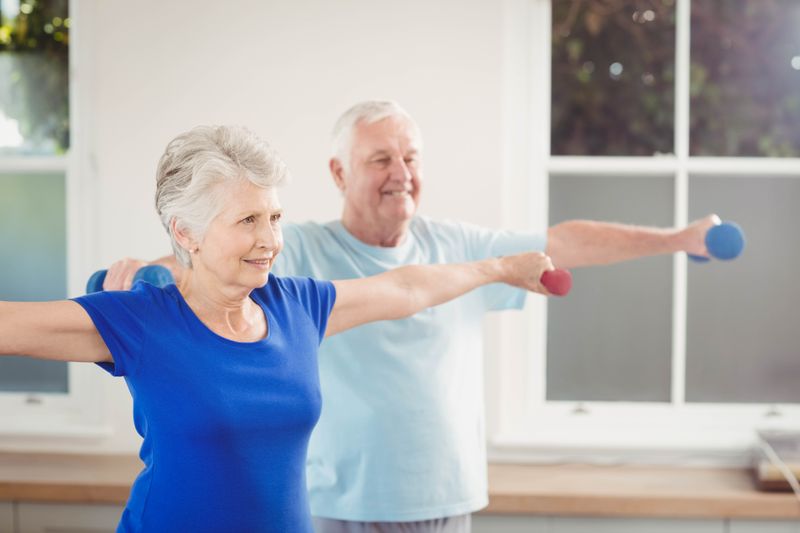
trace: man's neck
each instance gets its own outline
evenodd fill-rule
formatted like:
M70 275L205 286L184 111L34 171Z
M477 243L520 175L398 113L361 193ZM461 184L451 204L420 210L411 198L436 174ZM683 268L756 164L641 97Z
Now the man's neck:
M343 215L341 221L342 224L348 232L360 241L368 245L382 247L397 247L404 243L407 237L410 221L405 221L399 224L390 226L372 225Z

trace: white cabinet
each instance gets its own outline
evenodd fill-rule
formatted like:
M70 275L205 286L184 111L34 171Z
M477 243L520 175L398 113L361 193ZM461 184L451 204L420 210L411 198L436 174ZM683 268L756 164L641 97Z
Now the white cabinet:
M758 521L742 520L731 520L728 533L800 533L800 519L793 521L770 521L762 520Z
M472 533L549 533L548 526L549 517L545 517L518 515L491 515L473 514L472 519Z
M678 519L611 518L541 516L473 514L473 533L677 533L800 533L800 520L766 520L716 519L700 520Z
M123 507L114 505L58 504L45 504L21 502L17 504L18 529L15 533L113 533L116 529Z
M10 502L4 502L0 501L0 531L5 532L14 532L14 523L13 504Z
M724 520L689 520L667 519L613 518L539 516L509 515L473 515L473 533L676 533L729 533ZM755 530L747 530L747 533L765 533L769 530Z
M666 519L634 518L551 517L551 523L548 533L673 533L677 532L684 533L726 533L724 520L719 519L715 520Z

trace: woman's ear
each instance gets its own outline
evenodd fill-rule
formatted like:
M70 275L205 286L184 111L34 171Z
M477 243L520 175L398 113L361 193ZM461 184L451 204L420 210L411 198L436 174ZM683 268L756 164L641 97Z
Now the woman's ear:
M170 223L171 232L177 243L189 253L193 253L197 251L199 247L199 245L189 231L178 224L177 218L173 217Z

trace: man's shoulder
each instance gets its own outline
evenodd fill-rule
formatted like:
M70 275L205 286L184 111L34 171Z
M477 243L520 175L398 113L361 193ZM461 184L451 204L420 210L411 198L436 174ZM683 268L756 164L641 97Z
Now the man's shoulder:
M474 233L490 231L486 229L471 223L449 219L436 219L425 216L416 216L412 222L411 229L417 237L423 240L429 239L437 241L447 240L445 241L455 240L462 241Z
M316 271L313 265L325 264L326 258L331 252L331 247L338 241L335 237L335 228L337 221L327 223L309 222L287 224L283 225L284 247L274 268L278 275L292 274L299 275L313 275Z
M314 221L303 221L305 222L289 223L284 225L283 228L284 233L293 233L303 237L310 237L325 233L325 232L330 230L338 221L330 221L322 223Z
M306 248L314 244L327 241L336 230L338 221L333 221L322 223L311 221L285 224L283 227L285 245L290 247L295 246Z

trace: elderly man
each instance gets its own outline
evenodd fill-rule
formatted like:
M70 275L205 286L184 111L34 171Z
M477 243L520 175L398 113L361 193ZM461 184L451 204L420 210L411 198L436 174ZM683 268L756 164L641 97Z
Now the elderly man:
M470 531L470 514L488 504L482 389L482 318L487 311L523 307L525 291L502 286L489 286L444 306L401 320L373 324L340 335L321 347L319 358L320 378L325 404L310 443L307 466L310 504L317 532ZM589 221L568 221L549 228L546 235L496 231L457 222L442 222L416 215L423 183L420 131L411 116L394 102L370 101L355 105L341 116L334 128L330 173L345 199L341 219L322 224L312 222L285 226L285 249L275 266L275 274L340 279L368 276L405 264L457 262L530 250L544 250L556 267L564 268L611 263L644 256L680 252L706 255L703 236L718 219L713 214L682 229L648 228ZM114 265L106 280L107 288L125 287L142 261L124 260ZM158 261L174 266L168 257Z

